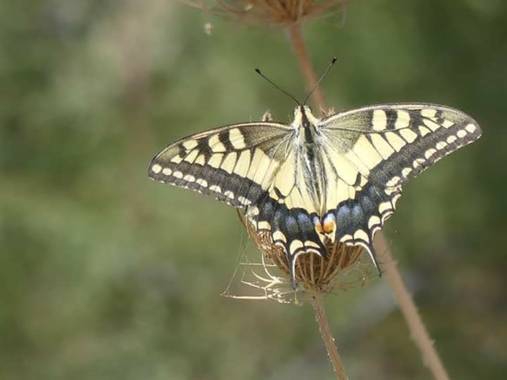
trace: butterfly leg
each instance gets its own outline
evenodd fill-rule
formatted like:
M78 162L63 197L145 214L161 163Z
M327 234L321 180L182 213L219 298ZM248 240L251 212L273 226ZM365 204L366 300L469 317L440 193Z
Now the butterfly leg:
M273 119L271 114L269 110L267 110L263 115L261 120L264 122L271 122Z
M324 117L330 117L337 113L333 107L329 108L327 108L321 107L320 111L322 115L326 116Z

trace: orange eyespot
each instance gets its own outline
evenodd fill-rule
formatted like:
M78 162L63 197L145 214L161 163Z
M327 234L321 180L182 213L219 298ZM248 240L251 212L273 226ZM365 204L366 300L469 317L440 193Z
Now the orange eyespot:
M320 219L316 217L315 217L313 221L315 226L315 229L318 233L323 234L330 234L334 232L336 228L336 224L335 217L333 214L328 214L321 223Z
M320 221L320 220L321 219L316 216L313 217L313 222L315 227L315 231L316 229L317 233L322 234L323 232L323 228Z
M328 234L334 232L336 227L336 223L334 219L335 218L326 218L324 221L322 229L325 234Z

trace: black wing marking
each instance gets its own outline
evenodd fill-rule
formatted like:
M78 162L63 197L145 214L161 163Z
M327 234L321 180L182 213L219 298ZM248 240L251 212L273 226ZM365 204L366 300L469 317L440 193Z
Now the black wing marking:
M256 229L269 231L274 243L284 248L293 271L296 258L303 253L310 252L321 254L325 252L307 211L303 207L301 197L292 205L290 196L284 198L280 189L286 191L286 184L293 183L292 189L298 191L295 179L297 171L292 153L293 129L283 125L274 123L250 123L226 127L190 136L182 139L166 148L151 161L149 168L149 176L154 180L193 190L211 196L232 206L243 210Z
M311 218L317 215L310 210L311 196L307 190L300 188L302 175L297 166L297 161L293 152L293 135L294 129L277 123L250 123L230 126L186 137L167 147L152 160L149 167L149 176L155 180L196 191L213 197L243 211L258 231L269 231L274 244L281 246L286 253L292 271L299 255L307 253L325 254L325 249L316 232Z
M272 177L280 165L289 147L288 143L292 129L282 124L274 123L247 123L225 127L186 137L167 147L152 160L149 167L149 176L154 180L193 190L206 195L210 195L236 208L244 208L255 203L266 193Z
M448 154L478 139L481 134L481 129L473 119L460 111L447 107L430 104L388 104L363 108L338 114L323 120L320 126L324 140L323 149L330 157L346 163L349 167L346 174L339 165L334 165L333 169L341 180L354 188L353 196L346 197L342 196L323 218L335 218L337 226L336 231L336 239L347 244L360 245L367 249L376 264L372 241L375 232L381 229L385 221L392 215L402 191L402 185ZM354 174L358 177L355 184L350 184Z

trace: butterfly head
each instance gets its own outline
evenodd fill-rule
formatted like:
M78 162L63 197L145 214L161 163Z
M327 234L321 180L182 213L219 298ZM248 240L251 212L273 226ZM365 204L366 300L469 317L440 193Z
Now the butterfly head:
M294 127L299 128L303 127L306 128L317 125L319 123L319 119L314 116L311 111L310 107L307 105L298 105L294 111L294 119L293 123Z

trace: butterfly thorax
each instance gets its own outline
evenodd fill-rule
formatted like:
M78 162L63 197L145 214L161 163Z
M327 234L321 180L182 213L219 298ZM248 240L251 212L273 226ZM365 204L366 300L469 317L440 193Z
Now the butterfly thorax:
M299 178L298 184L299 188L305 189L308 196L311 201L313 210L319 215L323 215L325 211L326 199L326 184L323 160L320 148L320 143L321 137L318 130L318 120L311 112L308 106L298 106L295 110L295 115L293 127L296 131L296 137L294 140L294 148L296 164L295 167L301 171L297 177Z

